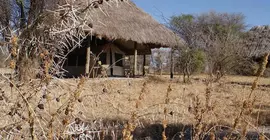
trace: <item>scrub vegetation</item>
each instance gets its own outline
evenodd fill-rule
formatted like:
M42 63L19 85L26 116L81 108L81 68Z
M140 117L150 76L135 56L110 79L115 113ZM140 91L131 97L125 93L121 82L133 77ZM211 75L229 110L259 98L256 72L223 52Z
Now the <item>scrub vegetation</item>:
M91 31L93 25L85 21L86 17L96 11L103 12L100 8L104 3L108 4L126 2L134 3L128 0L102 0L90 1L84 6L77 6L59 2L55 9L49 10L45 9L53 6L42 0L0 0L0 117L0 139L47 139L51 140L58 139L116 140L121 139L125 140L140 139L166 140L187 139L202 140L206 139L215 140L257 139L262 140L270 139L270 91L269 68L269 26L254 27L247 32L243 14L236 14L209 12L198 15L187 15L173 16L167 27L174 31L176 36L184 40L179 45L171 48L172 52L170 60L171 72L179 72L174 79L170 78L166 75L156 75L148 73L144 76L139 78L111 78L106 75L95 78L89 78L92 69L88 66L85 74L78 78L63 79L65 71L63 65L68 54L81 45L86 38L94 36ZM85 27L90 30L86 32ZM160 58L159 63L163 64Z

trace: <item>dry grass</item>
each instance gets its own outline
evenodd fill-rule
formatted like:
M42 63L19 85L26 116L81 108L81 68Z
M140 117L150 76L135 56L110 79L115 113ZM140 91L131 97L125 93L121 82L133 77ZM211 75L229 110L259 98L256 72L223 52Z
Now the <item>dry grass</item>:
M165 77L160 77L150 76L146 78L136 79L86 79L83 77L79 79L53 79L49 73L49 68L51 64L51 58L46 54L42 56L43 69L43 77L39 80L32 80L22 83L13 78L13 74L9 77L2 75L3 79L0 84L0 106L1 110L0 131L2 138L11 139L25 138L26 139L71 139L75 138L96 139L104 139L109 136L113 139L120 139L129 140L140 138L167 139L173 139L177 136L181 137L187 135L196 140L208 138L211 139L219 138L228 139L245 139L253 129L258 139L268 139L264 131L259 128L263 126L269 126L270 104L270 88L268 83L260 83L260 78L263 74L264 69L267 63L266 59L253 82L246 79L245 83L235 79L230 76L218 82L213 82L213 79L198 76L194 78L191 84L180 83L178 79L172 80ZM113 120L117 120L116 123L113 121L101 121L104 119ZM171 124L180 124L183 126L176 126L172 127ZM16 68L11 64L12 69ZM263 82L268 80L263 78ZM148 127L151 129L143 130ZM266 133L270 134L268 129ZM269 58L267 54L265 58Z
M202 118L198 124L208 124L207 127L222 126L227 126L232 127L236 116L240 112L243 100L247 97L250 92L251 85L247 85L231 83L241 79L240 77L231 78L231 76L226 78L220 83L213 83L211 87L211 96L207 95L205 82L204 78L197 78L193 79L192 84L184 84L180 83L176 80L172 81L165 77L160 78L163 80L149 80L148 78L140 79L91 79L85 81L79 96L75 98L78 101L73 101L72 113L68 115L69 117L69 122L64 122L67 115L58 113L51 124L55 127L51 131L54 137L58 136L57 130L63 126L76 121L73 119L78 118L84 122L91 122L102 118L112 120L116 119L121 121L130 120L130 118L136 111L136 118L132 122L138 127L144 127L143 122L147 124L164 124L164 119L170 124L181 124L188 126L195 123L197 120L193 111L194 104L204 108L211 105L212 111L204 111ZM39 81L33 81L31 86L22 86L20 91L26 91L37 90L26 94L25 96L36 95L28 100L35 109L35 116L37 120L41 121L41 125L49 123L53 114L59 110L67 108L67 104L77 91L77 86L80 80L74 79L54 79L46 87L47 96L45 100L43 97L45 85L41 86ZM21 100L17 92L13 90L13 97L10 92L10 88L8 82L2 82L1 85L2 96L4 100L1 101L1 115L3 119L0 120L2 134L9 129L19 126L25 131L28 126L18 114L23 111L23 107L19 108L13 116L9 115L17 104ZM265 125L269 125L270 119L268 116L270 115L270 88L264 86L259 88L253 92L257 97L254 105L255 107L253 113L248 119L248 123L253 124L257 124L257 117L259 117L260 126ZM240 123L235 130L240 130L245 123ZM253 128L252 125L248 125L248 130L252 129L256 130L257 126ZM44 109L37 108L42 101ZM35 129L39 130L39 123L36 121ZM18 135L25 135L23 131L20 131ZM172 91L167 94L169 85ZM142 88L146 82L147 90ZM268 85L268 83L259 83L259 85ZM264 77L261 81L269 82ZM241 77L248 81L249 77ZM209 101L209 97L211 101L210 105L207 105ZM23 114L27 121L27 114ZM47 126L42 126L47 131ZM64 128L63 132L67 131ZM39 131L34 133L40 133Z

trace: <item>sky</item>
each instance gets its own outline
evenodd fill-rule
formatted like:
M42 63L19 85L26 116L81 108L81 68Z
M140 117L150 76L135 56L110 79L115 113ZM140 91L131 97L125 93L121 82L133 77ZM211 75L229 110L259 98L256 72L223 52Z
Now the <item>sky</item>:
M270 0L133 0L137 6L154 17L158 21L161 23L165 23L164 17L168 19L169 18L174 15L187 14L198 14L204 12L214 11L219 12L238 13L240 12L244 14L246 18L247 27L251 28L253 26L270 24Z

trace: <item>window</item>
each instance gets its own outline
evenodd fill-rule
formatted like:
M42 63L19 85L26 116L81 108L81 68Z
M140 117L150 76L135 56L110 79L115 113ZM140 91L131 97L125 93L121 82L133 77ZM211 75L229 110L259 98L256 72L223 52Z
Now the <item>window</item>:
M122 68L123 64L123 55L121 54L115 53L115 65L117 66L121 66Z

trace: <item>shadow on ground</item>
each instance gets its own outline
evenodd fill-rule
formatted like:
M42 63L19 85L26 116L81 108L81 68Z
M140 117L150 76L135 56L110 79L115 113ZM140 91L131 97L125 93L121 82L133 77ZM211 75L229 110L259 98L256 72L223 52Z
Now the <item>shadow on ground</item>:
M78 133L78 134L72 136L74 139L79 138L86 134L93 139L97 139L97 140L101 139L108 140L115 140L122 139L122 132L124 128L124 122L126 122L127 121L108 120L104 121L104 120L101 122L95 124L100 127L98 128L96 127L94 132L93 129L92 129L88 131L87 130L82 133ZM136 128L134 132L132 133L133 137L134 140L162 140L162 133L164 129L163 128L162 124L141 124L141 126ZM166 129L166 134L167 140L192 140L193 130L193 129L192 125L174 124L169 124ZM231 132L231 130L227 127L216 127L218 126L212 127L211 126L207 128L212 128L211 131L208 129L206 129L202 132L207 132L200 135L200 139L205 140L210 140L210 132L214 133L216 139L223 139L225 136L231 140L237 140L241 138L240 134L235 132ZM260 133L251 131L249 132L248 132L246 136L246 140L255 140L259 139ZM270 138L270 133L266 131L267 132L263 134L268 138ZM101 132L98 135L97 132Z

